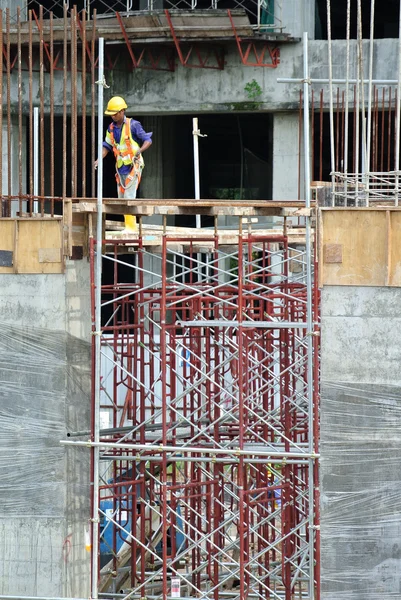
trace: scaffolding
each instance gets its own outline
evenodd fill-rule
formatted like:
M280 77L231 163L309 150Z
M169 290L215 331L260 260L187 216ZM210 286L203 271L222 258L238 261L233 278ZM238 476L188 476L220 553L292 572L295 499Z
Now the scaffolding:
M284 598L319 598L318 423L318 298L312 270L310 191L307 185L304 246L290 248L283 215L282 232L265 237L252 230L251 220L243 228L243 214L249 214L249 201L236 208L239 218L237 240L229 245L220 243L217 215L214 230L198 230L191 236L169 235L166 228L169 206L158 207L164 213L160 253L150 253L143 242L141 218L138 239L126 241L101 240L102 195L99 184L97 207L97 239L91 242L91 279L93 318L93 388L91 445L93 486L92 597L116 595L125 598ZM102 261L112 261L112 283L101 283ZM304 138L309 141L309 107L305 103ZM103 43L99 46L99 83L103 80ZM186 203L186 211L199 211L199 202ZM309 182L309 160L305 161L305 180ZM99 108L104 96L99 85ZM226 203L230 215L234 208Z
M122 594L127 597L276 598L314 598L316 523L314 482L316 474L317 387L310 398L308 376L310 362L317 359L308 353L308 339L315 327L308 321L307 262L311 257L305 248L290 249L285 235L263 237L250 230L239 234L237 245L221 246L217 232L191 239L163 235L161 254L148 253L140 238L134 242L107 242L103 260L113 262L113 282L102 286L100 437L99 442L99 547L107 550L108 561L100 570L99 595ZM151 272L146 266L149 258L154 262Z

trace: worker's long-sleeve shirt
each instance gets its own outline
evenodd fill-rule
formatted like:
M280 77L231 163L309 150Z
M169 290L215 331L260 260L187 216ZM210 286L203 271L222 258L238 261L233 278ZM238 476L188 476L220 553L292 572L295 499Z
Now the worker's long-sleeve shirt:
M131 119L130 125L132 137L140 146L146 141L152 141L152 132L145 132L140 122L133 119ZM122 128L125 126L126 116L120 128L114 122L113 133L115 142L118 143L120 142ZM107 130L105 142L104 140L103 145L108 151L113 151L113 147L108 141L110 138L111 129L110 131L110 124ZM127 174L131 171L131 166L127 165L122 165L119 169L119 173L123 174Z

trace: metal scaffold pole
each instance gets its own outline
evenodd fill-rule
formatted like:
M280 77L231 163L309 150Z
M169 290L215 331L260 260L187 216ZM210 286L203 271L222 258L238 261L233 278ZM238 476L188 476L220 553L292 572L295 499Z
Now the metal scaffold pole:
M313 433L314 429L314 379L313 362L314 358L313 337L314 332L313 315L313 291L312 268L313 259L310 216L307 215L305 225L306 264L307 326L307 386L309 431L309 462L308 477L309 513L308 517L309 521L309 600L314 600L315 596L314 566L315 554L314 546L315 542L314 529L315 522L314 517L314 459L313 454L315 446ZM309 91L308 34L303 34L304 73L303 96L304 108L303 113L304 135L304 155L305 203L307 209L311 207L310 172L310 132L309 109Z
M98 445L100 437L100 411L101 357L101 289L102 267L102 228L103 212L102 208L103 198L103 161L99 160L97 168L97 215L96 238L95 269L95 326L94 330L95 342L94 346L95 352L95 372L93 414L93 431L92 436L94 444L92 448L93 472L92 531L91 596L98 599L99 553L99 449ZM101 37L99 41L98 94L98 156L102 157L103 121L104 61L104 41Z

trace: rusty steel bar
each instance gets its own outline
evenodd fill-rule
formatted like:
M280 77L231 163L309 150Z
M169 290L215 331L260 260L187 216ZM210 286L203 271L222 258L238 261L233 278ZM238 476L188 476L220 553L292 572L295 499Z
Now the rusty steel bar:
M339 171L340 166L339 165L339 150L340 144L339 140L340 132L340 109L339 94L340 92L339 87L337 87L336 100L335 128L335 171Z
M8 7L6 10L6 64L7 74L6 72L7 80L7 190L9 198L12 194L12 183L11 160L12 153L11 138L11 126L12 128L11 119L11 59L10 54L11 50L10 43L10 10ZM10 217L10 201L7 200L6 216Z
M356 136L357 126L359 119L356 108L357 106L357 98L356 85L354 85L353 108L354 119L353 120L354 127L353 132L354 130L353 141L353 172L356 173L357 164L357 151L359 154L359 148L358 148Z
M39 87L40 109L40 125L39 129L40 151L40 167L40 194L43 198L45 194L45 134L44 111L44 49L43 26L43 6L40 4L39 11L39 25L40 23L39 32L40 37L39 48ZM41 216L44 216L45 207L43 200L40 200L40 210Z
M373 144L374 153L373 160L373 171L378 171L378 150L379 128L379 105L378 90L375 85L373 89L374 97L374 127L373 131L374 139L372 140Z
M21 48L21 15L20 8L18 5L17 10L17 44L18 78L18 192L19 196L18 207L19 215L21 216L23 211L22 202L22 195L23 191L22 182L22 133L23 129L22 114L22 71Z
M0 43L1 55L0 82L0 106L4 105L3 104L3 70L4 66L3 45L3 12L0 8ZM3 217L6 215L5 210L5 201L3 195L3 170L1 167L0 172L0 190L1 198L0 213ZM4 111L0 110L0 156L2 156L3 150L3 112Z
M346 92L342 91L341 100L341 133L340 156L340 168L343 172L344 169L345 159L344 160L345 150L345 93Z
M320 132L319 147L319 181L322 181L323 177L323 173L322 175L323 169L323 126L324 122L323 117L323 89L321 89L320 94L320 129L319 134Z
M67 4L63 4L63 9L63 128L62 126L63 132L62 136L63 138L62 161L62 194L63 198L67 198L67 78L68 56L68 21Z
M384 155L385 127L385 99L386 91L384 87L382 90L382 99L381 122L381 140L380 163L380 169L382 173L384 170Z
M29 37L28 50L28 63L29 85L29 155L28 159L29 171L29 186L28 193L30 197L28 211L30 216L32 215L33 207L33 186L34 188L33 179L33 58L32 54L33 50L32 43L32 11L29 9L28 18Z
M314 91L312 88L311 95L311 138L312 142L311 151L311 175L313 181L315 178L315 142L314 144L315 138L315 118L314 95Z
M90 165L91 169L91 191L92 197L96 197L96 173L93 167L96 157L96 132L95 109L95 58L96 25L96 8L93 13L92 20L91 47L91 119L91 161Z
M390 160L391 152L391 136L392 114L392 89L390 86L389 91L388 114L388 118L387 141L387 170L390 171L391 167L391 158Z
M81 128L82 144L82 181L81 196L86 198L86 125L86 11L82 10L82 26L81 30L82 44L82 77L81 81L82 91L82 124ZM79 19L79 14L77 18Z
M77 34L76 11L75 5L71 10L70 17L71 44L71 194L74 198L77 194Z
M393 165L395 165L396 157L397 132L397 107L399 104L398 95L399 97L399 92L398 88L399 87L395 88L394 97L394 109L392 112L393 116L392 121L392 129L394 130L393 137L393 149L392 147L393 155ZM400 43L401 45L401 41L400 39Z
M55 179L54 175L55 167L55 138L54 115L54 31L53 14L51 11L50 16L50 38L49 42L50 48L49 47L50 57L49 73L50 109L50 113L49 117L50 125L50 192L51 200L50 211L52 216L54 216L54 206L55 184Z

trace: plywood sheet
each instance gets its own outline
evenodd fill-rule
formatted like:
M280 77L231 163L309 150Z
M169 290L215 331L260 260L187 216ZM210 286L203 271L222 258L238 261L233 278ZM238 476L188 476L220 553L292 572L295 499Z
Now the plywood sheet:
M63 243L62 224L62 220L41 220L17 220L16 257L16 271L19 273L63 273L63 261L59 259L62 255Z
M342 209L322 210L320 219L321 229L319 236L319 257L321 278L320 283L324 285L347 285L380 286L388 285L388 268L389 254L388 249L389 229L387 211L358 208L354 210Z
M0 251L11 252L13 253L12 262L12 266L0 266L0 273L12 273L14 270L14 245L15 223L14 219L2 219L0 222Z
M388 284L392 286L401 286L401 211L389 211L390 218L389 239L389 270Z

